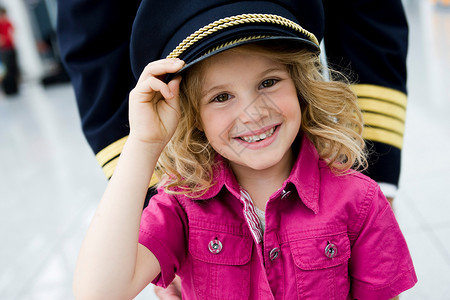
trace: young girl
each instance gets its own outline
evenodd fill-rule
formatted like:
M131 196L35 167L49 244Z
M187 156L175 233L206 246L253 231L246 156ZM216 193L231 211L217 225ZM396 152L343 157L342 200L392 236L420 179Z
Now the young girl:
M182 281L182 295L187 299L389 299L414 285L416 278L407 246L389 205L376 183L354 170L365 165L361 118L354 95L345 83L324 80L318 56L318 42L314 35L304 29L298 30L295 37L280 30L284 25L247 14L235 14L232 19L253 18L249 23L262 22L257 38L253 30L243 34L242 27L232 27L231 34L213 47L202 41L183 42L178 46L203 50L184 59L171 58L154 61L144 68L136 86L130 94L130 133L113 176L103 197L82 246L75 275L74 288L77 299L132 299L150 282L166 287L178 274ZM160 176L159 192L141 212L153 170ZM223 30L224 18L209 24L218 31ZM285 14L277 17L290 26ZM271 35L275 30L277 35L276 43Z

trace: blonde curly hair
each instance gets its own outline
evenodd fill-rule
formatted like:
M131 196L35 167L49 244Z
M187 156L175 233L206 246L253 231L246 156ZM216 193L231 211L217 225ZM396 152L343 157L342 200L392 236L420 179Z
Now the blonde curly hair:
M295 84L302 112L301 126L299 134L306 134L313 143L320 156L336 174L344 174L350 169L361 170L367 167L365 145L362 135L363 126L361 113L357 105L356 96L351 90L348 83L340 73L325 68L320 62L318 55L306 49L299 50L285 45L275 45L267 43L253 43L230 49L226 51L247 52L259 54L285 65ZM213 176L216 152L211 146L201 128L199 99L202 91L203 71L207 64L208 58L187 70L183 77L180 88L180 103L182 112L177 130L159 158L156 171L160 184L168 193L185 194L190 197L195 197L206 193L209 188L214 185ZM326 80L325 71L332 80Z

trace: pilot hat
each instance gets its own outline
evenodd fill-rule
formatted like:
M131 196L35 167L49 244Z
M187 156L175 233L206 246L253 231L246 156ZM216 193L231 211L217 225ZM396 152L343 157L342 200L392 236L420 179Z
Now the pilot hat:
M263 41L270 41L274 43L288 43L294 47L311 49L312 52L321 53L319 44L323 34L324 14L321 0L263 1L214 1L196 0L192 1L180 0L158 1L142 0L136 15L132 29L130 51L132 68L134 76L138 78L146 65L153 61L164 58L178 58L184 61L185 65L180 72L200 61L217 53L248 43Z

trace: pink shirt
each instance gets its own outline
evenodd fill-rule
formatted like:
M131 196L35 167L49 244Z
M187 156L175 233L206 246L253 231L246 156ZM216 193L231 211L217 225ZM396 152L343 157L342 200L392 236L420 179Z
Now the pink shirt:
M221 162L219 170L215 175L216 184L203 196L195 200L182 196L169 195L161 191L151 199L142 216L139 242L147 247L159 260L161 272L152 283L166 287L178 273L182 280L182 292L185 299L374 299L388 299L413 286L417 280L407 246L389 204L374 181L357 172L343 176L335 176L320 158L309 139L303 138L301 150L289 177L280 189L271 196L266 207L266 226L262 239L258 237L258 224L248 211L253 209L242 196L240 186L225 161Z

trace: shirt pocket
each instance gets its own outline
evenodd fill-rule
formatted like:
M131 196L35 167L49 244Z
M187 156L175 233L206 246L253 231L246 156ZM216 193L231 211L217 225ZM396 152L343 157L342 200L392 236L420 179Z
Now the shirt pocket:
M250 292L250 262L252 254L253 241L251 236L240 235L235 232L225 232L222 227L220 230L196 228L189 228L189 252L192 257L192 269L194 288L199 299L248 299Z
M350 282L348 272L348 263L351 252L350 242L346 232L324 234L323 231L318 234L310 234L309 237L294 238L290 243L291 251L295 267L295 271L298 295L299 299L347 299L350 292Z

